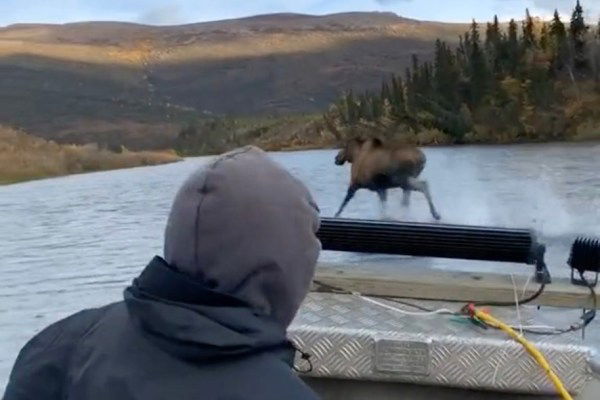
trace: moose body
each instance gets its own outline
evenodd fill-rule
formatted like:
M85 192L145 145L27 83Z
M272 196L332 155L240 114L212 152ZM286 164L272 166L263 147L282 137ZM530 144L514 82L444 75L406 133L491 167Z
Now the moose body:
M348 203L359 189L366 189L374 191L378 194L382 205L382 210L385 210L388 189L399 188L403 189L403 205L408 206L411 191L418 191L424 194L428 202L431 214L436 220L440 220L440 215L435 208L426 181L418 179L426 164L426 158L423 152L415 146L406 145L386 146L380 139L374 138L369 139L355 138L348 141L345 146L340 150L335 159L335 164L342 165L346 162L351 163L351 179L346 196L335 216L339 216Z

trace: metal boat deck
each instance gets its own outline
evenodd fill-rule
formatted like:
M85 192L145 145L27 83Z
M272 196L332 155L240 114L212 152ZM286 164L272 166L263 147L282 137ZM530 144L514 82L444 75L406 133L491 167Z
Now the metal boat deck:
M415 383L425 385L541 395L555 393L555 389L541 368L522 347L500 331L482 328L450 315L409 315L370 302L359 296L327 293L310 293L289 330L289 336L299 348L311 355L312 370L303 374L310 378L324 378L357 381ZM554 335L526 335L542 352L572 394L581 393L590 382L600 375L600 323L594 320L585 330L584 339L581 331ZM582 310L524 305L520 307L518 316L515 308L494 307L492 311L495 316L517 326L545 325L565 327L578 322ZM436 309L443 308L458 310L464 303L436 301L409 300L414 303ZM413 313L419 310L392 301L377 299L383 303ZM296 359L297 369L308 370L308 363L300 358Z

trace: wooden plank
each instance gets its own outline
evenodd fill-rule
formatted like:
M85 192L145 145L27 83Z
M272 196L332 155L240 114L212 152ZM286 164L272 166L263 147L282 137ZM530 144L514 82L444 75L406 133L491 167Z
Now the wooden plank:
M377 264L367 265L319 264L314 281L325 285L313 284L311 290L316 291L332 291L330 286L365 295L420 299L469 302L502 301L514 301L514 290L510 274L480 273L409 267L401 267L393 269ZM530 304L549 306L581 308L592 306L590 289L571 284L570 279L553 277L552 283L547 285L542 295ZM519 298L523 298L523 289L528 276L514 275ZM537 291L539 286L532 278L524 297L529 296ZM600 305L600 298L596 296Z

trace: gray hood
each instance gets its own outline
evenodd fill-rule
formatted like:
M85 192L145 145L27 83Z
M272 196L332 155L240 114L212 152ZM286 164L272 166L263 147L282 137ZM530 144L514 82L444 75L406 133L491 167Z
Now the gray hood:
M209 165L192 174L178 192L172 206L165 233L164 258L171 266L201 282L211 289L234 296L248 303L259 313L269 315L284 327L289 325L307 293L321 247L316 235L319 225L318 209L308 190L302 183L273 161L261 150L255 147L246 147L225 154Z

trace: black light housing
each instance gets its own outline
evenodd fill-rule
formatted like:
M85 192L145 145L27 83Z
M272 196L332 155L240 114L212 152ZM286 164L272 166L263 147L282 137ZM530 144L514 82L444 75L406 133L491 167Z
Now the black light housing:
M598 276L600 272L600 240L596 239L580 237L576 239L572 245L568 263L571 268L571 282L576 285L587 286L590 284L594 287L598 284ZM583 276L587 272L595 272L595 277L593 282L586 281ZM581 278L578 278L574 275L576 270Z

